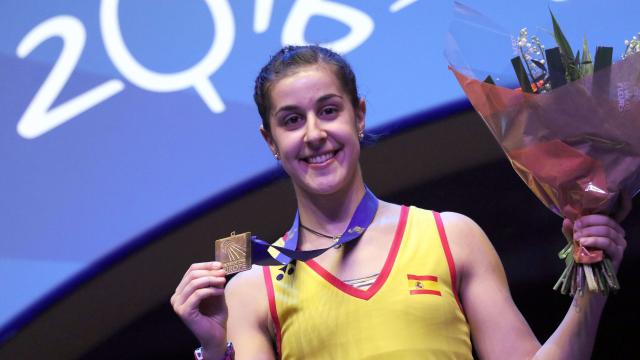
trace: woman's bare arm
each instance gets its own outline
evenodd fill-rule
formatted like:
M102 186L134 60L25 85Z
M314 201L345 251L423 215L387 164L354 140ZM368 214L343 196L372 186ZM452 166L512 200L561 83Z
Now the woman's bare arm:
M255 266L250 270L236 275L229 283L225 291L226 299L229 312L229 318L227 324L227 337L234 345L237 360L271 360L275 359L273 348L273 340L269 334L269 318L268 300L261 267Z
M454 259L459 273L459 285L461 300L470 326L475 348L481 358L492 359L578 359L590 357L599 320L605 301L605 297L587 295L574 299L574 304L553 335L542 346L538 341L512 300L503 267L496 253L484 232L471 220L461 215L453 213L443 213L442 216ZM624 241L624 234L611 219L602 216L586 224L586 228L602 230L598 242L593 242L585 245L602 248L618 265L625 247L612 249L610 244ZM604 231L603 227L609 228L612 232Z

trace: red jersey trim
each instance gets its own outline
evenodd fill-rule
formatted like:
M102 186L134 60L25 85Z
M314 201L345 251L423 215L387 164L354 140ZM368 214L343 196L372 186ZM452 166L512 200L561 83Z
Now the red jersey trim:
M441 292L436 290L420 289L416 290L410 290L410 295L426 294L433 295L441 296Z
M400 215L393 240L386 260L381 271L373 285L366 290L359 289L345 283L325 269L313 259L307 260L305 263L319 275L332 285L343 292L354 297L364 300L368 300L374 296L385 283L390 273L398 253L402 240L406 226L409 208L402 205Z
M433 275L421 275L407 274L408 281L409 280L424 280L438 282L438 277Z
M453 257L451 253L445 230L444 225L441 218L440 213L434 211L433 213L437 226L440 237L447 261L449 269L451 280L451 286L454 297L460 309L464 316L464 311L459 298L457 286L457 277L455 265Z
M279 358L282 356L281 347L281 329L276 306L274 290L269 266L263 266L263 272L267 293L270 313L274 326L278 356Z

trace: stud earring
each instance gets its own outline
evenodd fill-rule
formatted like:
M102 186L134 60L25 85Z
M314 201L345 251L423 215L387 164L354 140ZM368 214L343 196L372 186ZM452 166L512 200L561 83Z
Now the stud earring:
M358 136L360 141L362 141L364 137L364 132L362 131L360 132L359 132Z
M280 159L280 155L277 151L274 155L274 157L278 162Z

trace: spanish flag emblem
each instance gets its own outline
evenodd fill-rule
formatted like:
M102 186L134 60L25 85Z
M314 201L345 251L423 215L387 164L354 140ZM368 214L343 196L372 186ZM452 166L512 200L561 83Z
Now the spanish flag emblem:
M438 277L433 275L421 275L407 274L409 294L411 295L426 294L441 296L441 293L439 288Z

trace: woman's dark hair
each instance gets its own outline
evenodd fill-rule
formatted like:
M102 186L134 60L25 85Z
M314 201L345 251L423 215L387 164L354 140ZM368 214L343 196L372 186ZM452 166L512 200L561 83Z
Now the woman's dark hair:
M349 97L354 109L358 108L359 98L357 88L356 79L351 67L344 58L331 50L315 45L308 45L304 46L286 46L279 50L261 70L255 81L254 95L254 99L261 117L263 128L270 133L269 116L271 108L270 97L270 87L276 81L281 79L300 67L322 63L329 65L333 70L335 75L345 92Z

